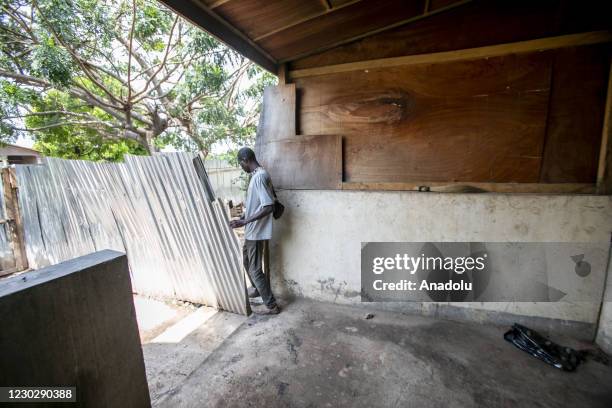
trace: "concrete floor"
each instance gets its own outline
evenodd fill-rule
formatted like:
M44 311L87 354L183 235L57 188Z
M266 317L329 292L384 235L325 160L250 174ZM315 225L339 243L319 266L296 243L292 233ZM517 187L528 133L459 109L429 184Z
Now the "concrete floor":
M376 406L393 407L612 407L612 368L593 361L586 362L574 373L566 373L547 365L519 350L502 339L505 328L454 322L387 312L375 312L375 317L366 321L363 309L299 300L286 306L279 316L252 316L230 334L231 328L223 333L228 337L213 351L206 351L204 358L188 354L199 362L197 367L190 361L189 374L169 387L153 401L157 407L370 407ZM173 359L181 359L180 342L167 351L174 352ZM148 371L151 364L149 345L145 345L145 361Z
M202 364L211 353L223 343L247 318L231 313L219 312L212 308L195 306L179 302L172 303L135 295L134 300L142 345L148 384L152 405L156 408L161 398L174 389L179 387L192 372Z

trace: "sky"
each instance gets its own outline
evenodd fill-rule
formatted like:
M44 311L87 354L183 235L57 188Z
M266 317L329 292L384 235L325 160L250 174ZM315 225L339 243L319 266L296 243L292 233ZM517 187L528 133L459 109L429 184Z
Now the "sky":
M20 146L24 147L31 148L33 147L34 141L31 137L27 136L19 136L17 140L14 144Z

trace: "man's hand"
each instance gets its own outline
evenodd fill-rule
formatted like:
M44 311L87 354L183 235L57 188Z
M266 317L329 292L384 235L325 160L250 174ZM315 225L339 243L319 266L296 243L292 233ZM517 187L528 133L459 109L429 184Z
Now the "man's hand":
M245 220L243 219L237 219L235 220L231 220L230 223L230 227L233 228L239 228L247 224Z

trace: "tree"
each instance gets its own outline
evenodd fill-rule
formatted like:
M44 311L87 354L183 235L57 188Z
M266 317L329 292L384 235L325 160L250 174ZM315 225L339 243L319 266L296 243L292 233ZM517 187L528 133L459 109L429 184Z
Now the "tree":
M275 78L153 0L33 0L0 0L0 140L9 141L22 132L32 134L43 153L65 157L116 160L125 152L150 153L165 145L209 154L212 145L221 141L238 144L252 141L259 111L259 100L264 86L273 82Z

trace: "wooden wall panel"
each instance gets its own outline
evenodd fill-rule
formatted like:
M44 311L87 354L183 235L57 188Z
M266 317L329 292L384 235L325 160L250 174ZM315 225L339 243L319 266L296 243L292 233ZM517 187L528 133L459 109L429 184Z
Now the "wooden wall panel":
M264 90L262 109L257 129L255 150L258 157L262 154L262 146L266 145L267 143L284 139L294 137L296 133L296 89L295 84L288 84L284 85L270 86Z
M301 96L299 115L300 134L340 134L344 136L344 177L347 182L469 181L476 182L538 182L544 140L552 60L552 52L535 53L442 64L428 64L368 70L298 79L296 85Z
M292 139L272 142L265 144L260 162L270 173L275 188L300 189L342 189L342 138L338 135L312 135L310 136L296 136Z
M606 104L605 102L604 115L604 121L602 131L601 145L598 162L597 185L597 193L612 195L612 64L611 62L608 78Z
M461 6L336 48L291 62L290 69L297 69L375 59L464 49L581 32L612 29L612 2L606 1L551 0L525 1L475 0ZM429 6L435 6L435 2Z
M595 183L597 175L597 168L601 139L610 57L612 48L609 43L595 46L566 48L555 52L546 141L541 176L541 182L564 182Z

